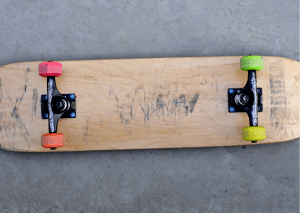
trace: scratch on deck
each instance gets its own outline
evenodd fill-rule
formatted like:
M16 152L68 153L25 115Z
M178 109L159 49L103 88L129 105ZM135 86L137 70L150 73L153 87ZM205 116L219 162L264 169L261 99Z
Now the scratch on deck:
M272 60L271 59L269 63L270 71L270 79L269 77L271 96L271 105L272 105L270 117L271 123L271 125L276 127L277 128L280 126L278 125L282 126L282 122L286 116L286 112L287 104L285 87L284 76L284 71L280 66L280 62Z

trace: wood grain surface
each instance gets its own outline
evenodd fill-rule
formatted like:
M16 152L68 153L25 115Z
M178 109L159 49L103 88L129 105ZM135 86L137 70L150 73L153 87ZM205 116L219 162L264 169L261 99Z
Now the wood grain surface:
M60 93L75 93L77 104L77 117L73 119L61 119L58 124L58 133L64 133L67 145L54 151L41 147L41 137L44 133L48 133L48 121L41 119L41 95L47 93L46 78L40 77L38 73L38 66L40 62L28 62L11 64L0 67L0 140L1 148L12 151L52 152L63 151L109 150L120 149L145 149L168 148L223 146L244 145L252 145L252 142L242 140L242 128L249 125L249 120L246 113L228 113L228 107L227 88L243 88L247 80L247 72L240 71L240 56L229 57L205 57L97 60L73 61L59 61L63 66L63 74L55 80ZM300 128L299 109L300 105L299 84L300 63L294 60L277 57L264 56L264 69L257 72L257 79L258 87L263 87L263 103L264 111L258 114L258 124L266 128L267 138L257 144L280 142L287 141L300 137Z

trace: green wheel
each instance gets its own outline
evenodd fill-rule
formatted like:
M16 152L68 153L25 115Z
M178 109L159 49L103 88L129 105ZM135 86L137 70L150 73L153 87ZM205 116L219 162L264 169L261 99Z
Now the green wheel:
M266 137L266 131L264 127L260 126L251 126L243 128L243 139L246 141L260 141L265 139Z
M252 70L262 70L264 68L263 59L261 56L255 55L251 55L249 56L245 56L240 59L240 66L243 71Z

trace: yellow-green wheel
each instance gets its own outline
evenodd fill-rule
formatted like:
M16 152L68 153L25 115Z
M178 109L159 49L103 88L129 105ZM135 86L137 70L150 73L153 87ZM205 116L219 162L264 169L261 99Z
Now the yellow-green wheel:
M263 59L261 56L257 55L251 55L249 56L245 56L240 59L240 66L243 71L252 70L262 70L264 68Z
M264 127L260 126L251 126L243 128L243 139L247 141L260 141L265 139L266 137L266 131Z

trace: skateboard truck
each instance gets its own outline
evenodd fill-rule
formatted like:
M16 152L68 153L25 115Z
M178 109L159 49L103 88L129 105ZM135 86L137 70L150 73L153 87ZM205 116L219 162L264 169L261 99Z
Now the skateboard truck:
M44 62L39 65L39 74L43 77L47 77L47 95L41 95L41 109L42 119L48 119L49 133L42 136L42 146L45 148L49 148L54 151L56 148L61 147L65 145L65 139L63 133L57 133L58 122L60 118L76 118L76 98L75 94L61 94L58 90L56 86L55 77L62 75L62 66L59 62L47 61L49 62Z
M248 79L246 84L244 88L228 88L228 107L229 113L246 112L249 118L250 126L243 129L243 139L255 143L259 140L262 140L266 138L265 128L258 126L258 112L263 112L263 105L262 88L257 88L256 71L263 69L263 61L262 57L250 55L245 57L241 58L241 69L248 72Z

